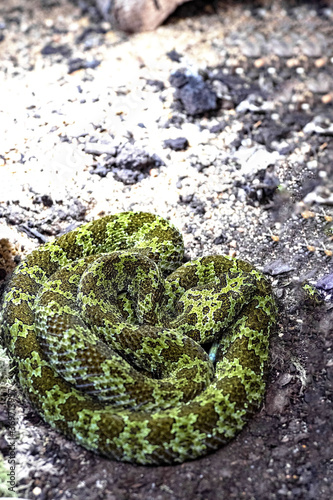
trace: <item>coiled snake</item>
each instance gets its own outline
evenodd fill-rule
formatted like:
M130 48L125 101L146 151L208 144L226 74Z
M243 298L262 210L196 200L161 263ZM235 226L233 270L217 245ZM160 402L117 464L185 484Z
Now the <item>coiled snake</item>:
M265 388L264 376L268 357L269 332L275 321L275 304L267 280L247 262L218 255L204 257L182 264L184 249L181 234L171 223L156 215L140 212L126 212L105 217L81 226L32 252L16 269L5 291L0 319L3 339L17 365L19 383L36 409L48 423L87 448L114 459L141 464L168 464L193 459L216 449L234 437L261 404Z

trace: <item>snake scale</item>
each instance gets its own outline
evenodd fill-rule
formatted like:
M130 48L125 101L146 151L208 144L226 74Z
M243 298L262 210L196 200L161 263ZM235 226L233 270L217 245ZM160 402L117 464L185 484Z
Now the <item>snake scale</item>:
M236 435L260 405L264 394L270 331L275 322L275 305L269 284L265 277L245 261L219 255L203 257L183 264L184 246L181 234L170 222L156 215L142 212L125 212L104 217L83 225L34 251L18 266L5 290L0 318L2 338L16 364L19 383L33 405L46 422L88 449L93 450L113 459L141 464L169 464L194 459L220 447Z

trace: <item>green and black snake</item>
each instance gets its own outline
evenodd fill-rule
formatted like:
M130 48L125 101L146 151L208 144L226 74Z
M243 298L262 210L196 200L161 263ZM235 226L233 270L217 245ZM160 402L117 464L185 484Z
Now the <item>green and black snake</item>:
M5 291L0 318L3 340L17 366L19 383L36 409L48 423L85 447L114 459L141 464L169 464L194 459L220 447L236 435L260 405L264 394L270 331L275 321L275 304L267 279L245 261L218 255L199 258L182 265L184 250L182 235L170 222L156 215L140 212L125 212L104 217L83 225L34 251L17 267Z

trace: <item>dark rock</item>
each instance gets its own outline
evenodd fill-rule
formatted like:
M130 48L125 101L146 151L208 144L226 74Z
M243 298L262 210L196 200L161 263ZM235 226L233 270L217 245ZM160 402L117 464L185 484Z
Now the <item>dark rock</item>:
M56 45L52 43L51 43L44 46L41 51L41 54L46 56L47 55L59 54L66 58L70 56L72 52L72 49L66 44L60 45Z
M214 80L217 80L223 83L228 88L230 97L235 106L236 106L247 98L251 93L259 97L259 96L265 97L265 96L257 83L250 82L246 80L246 79L236 75L225 74L221 71L214 75Z
M146 82L149 86L154 87L155 87L156 91L161 91L165 89L165 85L164 82L156 79L147 79Z
M51 207L53 205L53 201L51 197L52 196L46 195L42 195L41 200L44 206L49 207Z
M104 178L111 170L114 173L116 178L125 184L129 185L141 181L148 173L151 168L157 168L165 163L155 154L151 155L147 152L134 146L130 143L118 146L112 145L109 143L87 143L84 151L94 154L108 154L106 160L98 163L96 167L89 172L92 174L96 174Z
M179 70L171 74L171 75L169 79L171 85L176 88L180 88L189 82L189 76L186 75L184 71Z
M276 124L272 119L263 120L261 127L253 135L258 143L265 145L268 151L271 151L271 144L273 141L277 141L287 137L290 133L290 128L282 125Z
M127 168L131 170L138 170L143 171L155 167L161 166L164 162L155 154L151 155L145 151L134 146L127 142L120 150L116 158L116 166L123 168Z
M333 274L329 274L320 279L316 284L316 288L319 288L325 290L329 290L333 289Z
M225 243L227 239L226 235L223 233L222 233L217 237L215 238L213 242L215 245L219 245Z
M73 204L69 207L68 213L70 217L76 220L83 220L85 216L87 210L86 206L83 205L79 199L75 199Z
M264 267L263 272L272 276L274 276L288 272L289 272L294 269L292 265L283 262L282 260L278 259L268 264Z
M212 133L216 133L217 134L224 130L225 126L226 128L226 123L223 121L219 123L215 125L214 125L210 128L210 132Z
M320 279L316 284L316 288L321 289L325 291L328 291L333 289L333 274L329 274Z
M101 177L106 177L106 176L110 170L107 165L97 164L97 166L93 169L89 171L91 172L89 173L98 175Z
M100 25L96 25L94 26L89 26L83 29L82 33L78 35L76 39L76 43L79 44L83 42L85 43L85 48L90 48L89 41L89 37L92 35L101 34L105 34L106 30Z
M170 83L177 89L175 93L175 98L181 102L187 114L192 115L201 114L213 110L217 108L217 98L216 94L203 79L200 75L187 75L181 71L176 71L170 78Z
M171 59L169 60L171 60L175 62L180 62L181 58L182 58L182 54L180 54L174 49L166 53L166 55Z
M180 195L179 198L179 203L182 204L188 205L193 209L194 209L195 214L201 215L205 214L206 211L204 203L200 200L193 194L192 194L184 196Z
M101 62L95 59L90 61L80 58L74 58L76 59L72 59L69 61L68 74L70 74L81 69L87 69L89 68L94 69L99 66L100 63Z
M124 168L124 169L115 168L113 171L116 179L122 182L126 185L131 185L136 183L139 182L144 179L145 175L141 172L139 172Z
M179 137L175 139L169 139L164 141L164 146L176 151L186 150L189 145L189 143L187 139L183 137Z
M193 115L199 114L216 109L217 105L217 101L216 94L203 82L198 81L194 78L191 78L190 82L178 91L178 97L181 101L185 109L186 113Z

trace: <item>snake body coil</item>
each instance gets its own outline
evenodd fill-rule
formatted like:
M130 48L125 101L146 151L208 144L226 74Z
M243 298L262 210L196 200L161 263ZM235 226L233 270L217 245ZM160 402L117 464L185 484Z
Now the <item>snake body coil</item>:
M47 422L87 448L114 459L141 464L177 463L196 458L218 448L235 436L261 404L265 388L264 376L268 357L269 332L275 321L275 305L267 280L249 264L243 261L222 256L207 256L181 265L184 250L182 237L176 228L160 217L149 213L127 212L105 217L84 225L33 251L15 271L5 292L0 320L3 339L17 365L19 382L32 403Z

